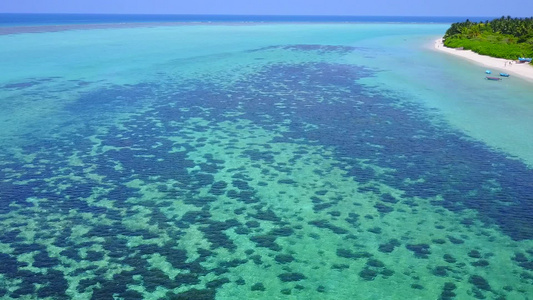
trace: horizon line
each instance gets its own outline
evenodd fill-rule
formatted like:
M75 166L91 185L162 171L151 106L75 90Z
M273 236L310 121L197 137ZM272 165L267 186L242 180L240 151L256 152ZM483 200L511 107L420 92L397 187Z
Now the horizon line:
M0 14L16 14L39 15L48 15L52 14L63 15L143 15L166 16L291 16L314 17L474 17L478 18L489 17L493 18L499 16L485 16L463 15L373 15L367 14L369 15L335 14L230 14L222 13L218 14L208 13L204 14L196 13L118 13L104 12L98 13L92 12L88 13L80 12L0 12ZM521 18L530 18L528 17L518 17ZM507 15L501 15L505 17Z

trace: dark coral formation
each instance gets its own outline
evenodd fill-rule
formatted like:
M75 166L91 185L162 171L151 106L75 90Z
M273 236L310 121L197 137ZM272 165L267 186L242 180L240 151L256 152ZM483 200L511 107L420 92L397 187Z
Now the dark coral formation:
M253 291L265 291L266 289L263 283L257 283L253 285L252 284L251 289Z
M455 284L450 282L446 282L444 285L444 286L439 298L441 300L450 300L455 298L456 297L456 293L453 291L456 289L456 285Z
M278 275L279 279L284 282L288 282L299 281L303 280L307 278L304 274L296 272L288 272L286 273L285 273Z
M407 249L412 251L417 258L428 258L431 253L430 250L430 246L427 244L407 244L406 247Z
M487 291L491 291L491 287L486 279L481 276L477 275L471 275L468 281L472 284L479 289Z
M439 263L430 267L431 274L443 282L451 277L470 283L473 297L482 297L496 289L483 277L467 273L467 267L480 272L494 268L489 254L473 250L467 253L455 253L453 248L468 245L468 236L448 231L442 219L429 227L440 232L431 237L433 245L417 242L410 236L390 235L387 220L408 209L416 212L422 206L415 199L427 200L442 211L458 212L466 208L475 210L487 225L496 225L513 240L533 239L531 190L533 174L523 163L511 159L435 121L424 107L379 94L368 96L369 88L358 83L359 79L373 75L370 70L352 65L320 62L269 64L225 86L202 79L178 80L105 87L82 93L64 106L65 112L74 113L81 123L64 131L57 129L53 138L28 135L20 150L32 163L20 159L15 155L1 154L0 219L14 221L0 229L0 239L12 252L0 254L0 272L11 287L0 287L0 297L68 299L69 276L83 277L72 290L89 295L94 299L141 299L143 295L132 288L142 286L148 293L163 288L169 290L165 299L216 299L217 290L236 286L260 294L270 286L231 271L247 264L265 270L278 270L282 296L312 291L327 293L330 286L310 284L306 274L295 272L297 264L317 264L336 274L354 274L366 282L396 276L386 256L410 250L416 258L427 259L439 247L449 247ZM358 192L368 196L370 211L361 210L363 200L344 195L329 182L311 183L300 177L291 164L315 152L306 146L329 149L338 167L346 171L346 179L356 181ZM328 235L338 235L345 244L336 244L335 263L304 260L289 247L303 236L313 237L318 246ZM531 251L522 250L508 260L522 281L532 282L533 260ZM275 46L277 50L346 53L356 50L351 47L308 45ZM309 206L310 219L275 202L289 194L285 189L297 189L312 191L300 199L284 198L280 202L293 200L298 208ZM267 143L253 142L242 148L240 134L254 127L275 132ZM230 166L225 157L200 152L215 146L223 148L243 161L252 161L252 166ZM39 78L3 85L10 91L40 89L45 83ZM301 149L287 161L275 161L280 152L275 144L298 145ZM445 282L439 299L452 299L460 292L454 283ZM229 139L218 138L219 125L225 122L238 125ZM157 257L176 270L173 275L157 268L150 262ZM370 234L376 242L371 252L358 237ZM258 187L281 191L269 199L263 199ZM203 241L204 245L188 245L186 238L191 232ZM106 114L132 112L128 118L107 120ZM28 219L40 227L30 241ZM409 283L413 293L426 289L410 274L416 283ZM476 221L463 217L460 224L475 229ZM379 185L387 185L403 193L382 192ZM502 292L521 292L523 288L508 285ZM370 166L397 171L382 174ZM327 174L328 170L317 168L315 174ZM31 264L16 258L31 257ZM432 201L438 195L443 201ZM298 91L307 91L303 98Z
M388 243L380 244L378 249L380 252L387 253L391 253L396 247L400 245L400 242L396 239L392 239L387 242Z

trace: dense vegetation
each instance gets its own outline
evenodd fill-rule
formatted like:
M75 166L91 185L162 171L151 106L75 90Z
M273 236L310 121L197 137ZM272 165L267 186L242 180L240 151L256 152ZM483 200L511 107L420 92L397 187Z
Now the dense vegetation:
M509 16L490 21L480 22L473 22L466 20L465 22L453 23L444 36L444 42L445 46L455 48L462 47L480 54L496 57L516 60L519 57L533 57L533 18L512 18Z

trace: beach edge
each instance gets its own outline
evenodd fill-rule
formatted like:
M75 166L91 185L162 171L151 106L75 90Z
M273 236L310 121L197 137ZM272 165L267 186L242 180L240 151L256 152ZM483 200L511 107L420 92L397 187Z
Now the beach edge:
M444 46L443 38L438 38L434 43L433 50L459 57L490 69L497 70L497 73L507 73L523 79L533 84L533 67L526 64L521 64L512 60L492 57L478 54L470 50L461 50Z

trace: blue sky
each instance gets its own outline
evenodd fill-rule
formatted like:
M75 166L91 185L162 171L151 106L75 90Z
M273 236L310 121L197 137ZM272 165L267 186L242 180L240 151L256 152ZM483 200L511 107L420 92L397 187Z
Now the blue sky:
M409 0L405 1L393 0L265 0L142 0L0 0L0 12L27 13L77 13L172 14L245 14L268 15L354 15L395 16L495 16L510 15L514 17L533 17L533 0Z

